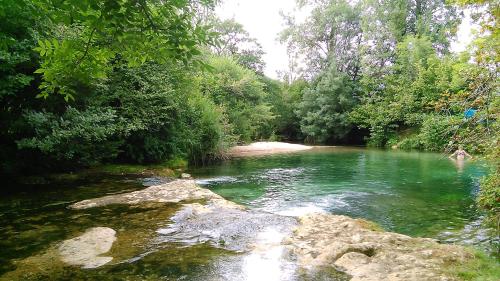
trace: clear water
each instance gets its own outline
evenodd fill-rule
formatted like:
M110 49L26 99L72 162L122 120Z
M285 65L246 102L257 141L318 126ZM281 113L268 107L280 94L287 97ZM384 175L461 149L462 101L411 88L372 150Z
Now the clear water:
M228 199L254 208L281 214L298 214L311 211L320 211L363 218L376 222L387 230L414 236L432 237L445 241L462 242L466 244L476 244L491 240L480 226L481 215L475 206L475 198L479 188L478 182L487 170L483 163L467 162L462 166L440 154L430 153L372 150L357 148L324 148L303 152L233 160L222 165L208 167L192 171L199 183ZM464 231L472 232L473 225L477 231L465 236Z
M124 176L91 176L83 180L23 186L7 182L1 189L0 204L0 280L265 280L261 268L279 269L273 276L284 275L281 280L309 280L293 274L293 264L283 263L275 238L280 236L271 228L258 235L270 245L268 253L238 253L213 247L207 243L189 246L172 243L158 243L158 231L172 223L170 218L181 206L174 204L151 204L133 207L116 205L84 210L70 210L66 206L80 200L136 190L150 184L154 179L128 178ZM491 234L481 224L481 214L477 211L474 201L478 188L478 180L488 169L480 163L471 162L459 167L442 155L429 153L411 153L350 148L327 148L299 153L233 160L221 164L189 171L197 178L199 183L230 200L246 205L253 209L282 214L296 215L311 211L319 211L365 218L377 222L386 229L414 236L432 237L447 242L476 245L491 249L495 242ZM100 268L85 270L65 265L46 258L46 254L63 240L72 238L95 226L111 227L117 231L117 239L109 255L114 257L113 262ZM342 275L332 280L346 280Z

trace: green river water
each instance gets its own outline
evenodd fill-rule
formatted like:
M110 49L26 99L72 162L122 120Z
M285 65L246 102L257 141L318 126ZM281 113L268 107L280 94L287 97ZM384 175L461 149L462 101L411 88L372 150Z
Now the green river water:
M474 202L478 189L478 181L488 169L481 162L469 162L459 165L440 154L373 150L357 148L324 148L303 152L232 160L221 164L190 170L198 183L228 199L254 209L289 216L296 216L309 212L325 212L363 218L374 221L387 230L409 235L435 238L445 243L455 243L491 249L498 245L498 239L481 225L482 217ZM254 274L260 262L247 254L215 248L206 243L191 245L158 241L158 230L169 225L171 216L179 209L179 205L150 204L130 207L118 205L82 210L70 210L66 206L80 200L136 190L160 181L163 179L119 176L94 176L79 180L39 185L14 186L7 184L0 199L0 280L242 280L258 280L263 277ZM116 230L118 238L109 254L115 258L112 263L96 269L81 269L65 265L50 258L50 253L62 240L74 237L93 226L107 226ZM285 275L280 280L307 280L295 274Z

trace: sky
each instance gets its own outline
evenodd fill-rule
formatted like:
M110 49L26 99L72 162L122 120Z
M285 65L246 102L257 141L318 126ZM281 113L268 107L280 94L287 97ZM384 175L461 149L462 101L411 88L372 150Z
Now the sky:
M249 33L251 37L256 38L261 45L266 53L263 58L266 63L265 74L270 77L278 79L276 71L281 70L286 70L288 67L288 58L285 46L282 45L277 41L278 33L284 29L283 21L279 11L291 12L295 6L295 0L225 0L224 3L217 8L216 13L223 19L229 19L233 18L238 22L242 24Z
M266 67L264 71L267 76L278 79L277 71L288 69L288 59L286 47L278 42L278 33L284 29L284 22L280 14L280 10L286 13L293 13L301 17L305 16L304 12L296 10L295 0L225 0L216 10L217 15L223 19L230 19L234 18L237 22L241 23L249 33L251 37L256 38L261 45L266 53L263 58L266 63ZM453 42L451 47L452 51L459 52L464 50L472 38L471 27L473 26L471 22L470 14L467 10L457 33L457 39Z

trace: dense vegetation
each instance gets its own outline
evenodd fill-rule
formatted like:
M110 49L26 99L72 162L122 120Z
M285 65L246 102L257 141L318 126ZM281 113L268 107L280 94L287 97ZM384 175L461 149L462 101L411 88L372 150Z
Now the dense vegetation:
M299 5L309 7L312 13L302 22L285 15L286 27L279 36L288 48L291 63L281 82L263 76L263 48L236 21L217 19L212 11L217 0L156 1L114 0L99 1L4 0L0 8L0 105L1 173L38 172L73 169L107 162L142 163L159 163L180 157L195 163L204 163L224 157L224 151L232 144L264 139L298 141L313 143L366 143L373 146L448 152L460 145L472 153L485 153L494 163L494 172L484 181L480 205L492 211L494 221L499 224L500 203L499 178L498 68L499 58L498 3L494 1L458 0L455 4L438 0L413 1L405 0L372 1L322 0L298 1ZM460 7L481 7L474 12L482 30L467 51L460 54L450 52L450 43L455 35L462 14Z

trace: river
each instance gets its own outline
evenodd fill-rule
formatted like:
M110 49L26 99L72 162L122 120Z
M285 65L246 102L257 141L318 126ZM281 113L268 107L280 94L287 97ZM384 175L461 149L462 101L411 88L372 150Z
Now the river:
M199 184L230 200L246 206L253 210L289 216L296 216L310 212L325 212L363 218L376 222L386 230L416 236L436 238L444 243L455 243L491 249L499 243L482 224L482 214L477 209L475 203L479 180L488 170L482 162L467 162L462 167L440 154L375 150L345 147L316 149L296 153L235 159L220 164L189 170ZM36 275L35 279L60 280L76 279L89 280L112 280L116 279L145 280L260 280L259 270L268 266L267 274L273 274L273 264L265 261L278 260L279 250L267 252L264 260L258 256L216 248L205 243L197 244L167 243L158 240L159 232L171 223L170 217L179 209L179 204L150 204L132 207L117 205L85 210L69 210L66 206L80 200L141 189L163 179L125 176L96 176L83 179L38 185L8 185L2 191L0 202L0 275L20 268L19 263L40 265L51 269ZM111 251L116 261L100 268L83 270L62 265L54 267L43 260L43 254L65 239L71 238L93 226L108 226L118 231L118 238ZM270 229L258 237L274 245L279 234ZM277 276L293 269L293 265L281 264Z

